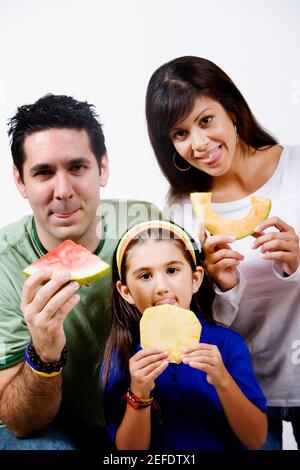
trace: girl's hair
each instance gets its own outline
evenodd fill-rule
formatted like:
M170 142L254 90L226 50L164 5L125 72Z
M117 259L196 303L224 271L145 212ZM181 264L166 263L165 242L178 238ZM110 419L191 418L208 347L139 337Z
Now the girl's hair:
M140 341L139 325L141 314L135 306L130 304L122 298L117 289L116 284L120 279L117 266L115 253L113 258L112 273L112 285L111 294L109 302L109 312L111 315L111 322L109 332L104 351L102 366L102 387L105 388L109 373L116 359L118 359L121 369L126 375L128 382L130 378L129 369L129 359L136 351L136 346ZM126 275L128 255L132 249L150 239L156 240L157 242L168 239L173 243L180 247L186 259L194 272L195 270L195 264L190 253L185 247L184 243L180 240L175 238L173 233L163 229L151 228L137 235L129 244L123 257L121 271L121 278L126 284ZM190 308L196 314L211 323L215 323L212 312L212 305L214 297L214 292L212 284L207 274L204 269L204 275L202 283L197 293L193 294ZM204 255L195 249L197 265L202 265ZM194 246L197 245L192 241Z
M257 150L265 146L271 146L277 144L276 139L260 126L256 120L243 96L230 78L214 63L203 58L188 56L184 56L173 60L163 65L155 71L149 82L146 97L146 115L149 137L158 162L163 173L170 184L169 198L181 197L193 191L209 191L211 187L211 176L199 170L192 166L188 171L183 172L176 169L173 163L175 148L168 134L178 121L185 119L193 109L196 98L200 96L208 97L220 103L234 122L240 139L245 146ZM177 152L176 159L178 167L186 168L186 161Z

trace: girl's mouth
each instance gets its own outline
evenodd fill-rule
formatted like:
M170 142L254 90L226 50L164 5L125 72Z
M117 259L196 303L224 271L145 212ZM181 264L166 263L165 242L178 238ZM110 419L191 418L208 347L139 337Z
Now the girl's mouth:
M174 298L166 298L164 299L159 301L154 304L155 306L169 304L169 305L173 305L177 304L177 300Z

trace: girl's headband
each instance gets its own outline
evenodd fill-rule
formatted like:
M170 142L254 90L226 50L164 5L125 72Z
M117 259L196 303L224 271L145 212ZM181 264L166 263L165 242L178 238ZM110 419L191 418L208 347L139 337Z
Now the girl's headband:
M189 251L196 266L197 265L196 256L193 245L187 233L182 229L178 226L170 222L162 220L151 220L149 221L140 223L127 231L120 241L117 250L116 255L116 259L119 276L121 279L121 274L122 260L125 252L129 244L136 236L145 231L151 229L163 229L173 233L177 238L183 242L185 246Z

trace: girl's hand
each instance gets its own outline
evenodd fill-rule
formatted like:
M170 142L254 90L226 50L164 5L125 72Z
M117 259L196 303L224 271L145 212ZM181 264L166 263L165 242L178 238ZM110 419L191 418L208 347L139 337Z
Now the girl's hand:
M184 354L182 358L183 363L188 365L196 369L201 370L207 373L207 380L210 384L214 385L216 389L224 389L229 383L231 377L224 365L220 352L217 346L204 343L196 343L192 346L184 348Z
M205 255L204 265L208 273L215 281L222 291L226 291L231 289L237 284L238 280L237 268L239 264L245 257L236 251L232 250L228 243L235 241L235 237L224 235L216 235L214 236L210 236L206 238L203 247Z
M299 238L295 232L294 228L290 226L279 218L277 217L272 217L260 223L256 230L255 234L252 235L257 238L253 244L253 248L259 248L263 254L262 257L267 260L273 260L281 263L282 270L289 275L293 274L298 268L300 259L299 242ZM263 233L263 230L269 227L275 227L280 231L274 232Z
M154 348L152 349L144 349L138 352L133 356L131 358L129 362L129 367L131 378L130 388L132 392L141 398L148 398L155 385L154 381L167 367L170 363L167 359L168 355L167 353Z

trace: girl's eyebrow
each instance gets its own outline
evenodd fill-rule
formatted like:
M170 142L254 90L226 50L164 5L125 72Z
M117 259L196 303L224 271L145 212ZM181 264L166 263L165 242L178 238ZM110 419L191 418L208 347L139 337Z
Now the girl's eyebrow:
M132 274L134 275L142 271L150 271L154 268L150 266L145 266L143 267L139 267L135 270L134 270ZM163 265L165 267L167 267L171 265L178 264L183 266L185 263L183 261L175 259Z
M134 270L132 274L134 275L142 271L147 271L151 270L151 267L150 267L144 266L146 267L142 267L135 269L137 270Z

